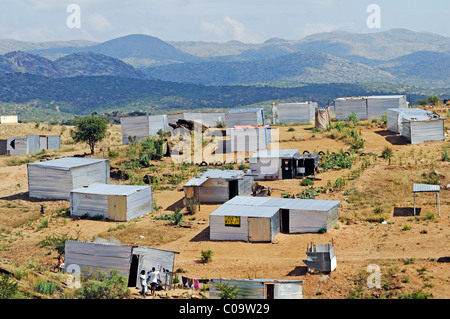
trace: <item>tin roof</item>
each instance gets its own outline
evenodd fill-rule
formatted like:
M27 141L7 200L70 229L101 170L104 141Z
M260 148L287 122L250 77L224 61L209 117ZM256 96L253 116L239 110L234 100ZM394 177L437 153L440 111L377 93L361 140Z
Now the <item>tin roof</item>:
M265 108L259 107L255 108L241 108L231 109L227 112L230 113L244 113L257 112L262 110Z
M298 149L288 149L270 150L264 149L266 150L261 150L251 155L252 158L292 158L294 157L299 158L300 156Z
M215 210L211 215L229 215L231 210L235 216L258 216L262 217L271 216L280 209L306 210L319 211L327 211L340 203L340 201L334 200L299 199L285 198L263 197L240 196L236 196L225 203Z
M79 167L96 163L104 161L110 161L107 159L90 158L76 157L65 157L63 158L55 159L41 162L31 163L26 164L29 165L38 166L42 167L60 169L64 170L68 170L74 167Z
M190 180L185 184L182 186L201 186L206 180L211 179L222 179L231 180L242 179L245 174L246 176L246 172L242 170L230 170L212 169L207 170L207 171L200 173L195 177Z
M421 192L439 192L440 190L440 185L422 184L413 184L413 191L414 193Z
M403 98L406 96L404 95L374 95L370 96L362 96L348 97L344 97L336 98L336 100L355 100L372 99L384 99L388 98L395 99Z
M127 196L146 188L150 188L150 186L128 185L103 184L103 183L93 183L85 187L81 187L73 190L70 192L87 194L110 195L123 195Z

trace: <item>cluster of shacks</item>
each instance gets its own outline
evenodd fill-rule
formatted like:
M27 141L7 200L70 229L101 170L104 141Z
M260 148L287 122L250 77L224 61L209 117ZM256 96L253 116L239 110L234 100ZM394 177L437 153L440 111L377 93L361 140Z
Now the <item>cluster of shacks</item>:
M15 156L20 155L31 154L39 152L45 150L56 150L61 148L61 137L58 135L29 135L25 137L9 137L5 139L0 140L0 155L4 155Z
M108 159L87 158L79 157L66 157L52 160L27 164L29 196L33 198L70 200L70 211L72 215L79 216L101 217L119 221L126 221L146 214L152 211L153 207L152 191L151 186L117 185L110 184L110 164Z
M249 169L241 170L210 169L200 173L183 185L185 201L193 199L199 204L222 204L209 215L209 240L214 241L240 241L252 243L272 243L278 234L315 233L328 230L337 223L340 201L290 198L250 197L255 180L292 179L316 174L319 163L319 154L300 154L298 149L270 150L271 136L271 126L265 123L264 108L232 109L225 113L190 113L129 117L121 119L122 133L122 143L127 144L132 140L141 141L152 135L172 130L169 124L182 119L201 123L211 127L225 124L232 152L247 151L254 152L248 157ZM117 185L110 184L110 165L108 159L65 157L52 160L27 164L29 196L37 198L62 199L70 201L70 213L75 216L97 216L117 221L128 221L147 214L153 210L153 195L151 186ZM162 270L161 286L172 288L175 256L178 252L140 246L93 242L66 241L66 272L79 270L88 271L101 270L106 272L116 270L127 278L129 286L141 287L137 276L141 270L149 271L153 267ZM433 113L408 107L404 96L336 98L334 110L337 120L344 120L353 112L361 119L369 119L386 114L388 130L406 137L412 144L443 140L443 120ZM219 298L217 284L223 282L238 286L242 298L302 298L302 280L253 279L241 280L219 278L209 280L210 298ZM273 105L273 124L312 123L326 127L330 117L330 107L319 108L315 102L299 103L281 103ZM336 269L336 258L333 244L317 245L307 246L305 263L310 271L330 272ZM37 140L44 145L44 136L30 136L23 142L0 141L0 147L14 144L14 150L25 149L32 153L44 147L34 148L33 143ZM46 136L47 146L57 144L51 136ZM16 154L9 150L10 155Z

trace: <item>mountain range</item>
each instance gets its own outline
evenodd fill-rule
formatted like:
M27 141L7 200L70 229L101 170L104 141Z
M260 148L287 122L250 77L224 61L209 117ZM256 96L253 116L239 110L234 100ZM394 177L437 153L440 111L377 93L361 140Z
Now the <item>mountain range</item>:
M87 41L24 42L8 39L0 41L0 113L20 114L22 118L33 119L64 118L99 112L147 110L161 112L200 109L228 108L258 104L269 105L274 101L297 101L314 100L323 105L337 97L372 94L407 94L411 102L432 94L448 99L450 95L450 38L434 34L399 29L382 32L362 34L343 32L318 33L299 40L289 40L273 38L259 44L230 41L221 43L193 41L167 42L152 36L137 34L128 35L100 43Z
M222 43L193 41L167 42L152 36L137 34L128 35L100 43L81 41L31 43L9 40L0 40L0 52L11 51L0 58L0 73L21 72L56 77L87 75L106 75L139 78L154 78L168 81L209 85L218 85L264 83L283 81L305 83L356 83L373 81L413 85L423 87L450 87L450 78L447 71L450 60L450 38L435 34L423 32L415 32L403 29L395 29L382 32L361 34L338 31L334 32L313 34L300 40L270 39L260 44L248 44L237 41L231 41ZM29 61L20 66L14 62L14 54L17 60L25 60ZM5 59L17 65L8 64ZM19 54L16 50L25 51Z

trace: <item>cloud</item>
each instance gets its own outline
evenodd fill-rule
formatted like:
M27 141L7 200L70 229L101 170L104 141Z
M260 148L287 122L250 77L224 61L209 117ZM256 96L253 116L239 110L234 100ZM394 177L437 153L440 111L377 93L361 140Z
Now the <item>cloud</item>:
M352 23L327 24L319 23L307 23L305 24L304 24L300 27L296 28L296 34L303 37L316 33L329 32L351 28L354 27Z
M107 18L100 14L96 13L94 14L93 14L88 17L88 21L89 25L97 31L108 31L113 29L113 26ZM81 20L84 17L82 16Z
M213 34L223 40L230 40L230 39L248 43L249 42L260 42L260 37L256 36L247 30L243 23L229 17L230 16L225 16L222 21L214 23L203 21L200 23L203 30Z

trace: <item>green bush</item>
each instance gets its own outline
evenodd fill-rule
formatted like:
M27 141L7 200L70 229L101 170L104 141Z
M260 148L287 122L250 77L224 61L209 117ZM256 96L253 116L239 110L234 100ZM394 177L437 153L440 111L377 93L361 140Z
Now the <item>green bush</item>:
M13 277L11 275L7 274L0 274L0 299L13 299L16 294L17 294L18 288L18 283L13 281Z
M219 292L219 294L218 294L220 299L237 299L239 294L239 292L236 285L235 284L232 288L229 284L229 282L224 282L220 281L220 282L216 284L216 288Z
M56 284L55 282L51 282L42 280L38 282L38 283L36 286L37 291L42 294L49 294L49 295L54 293L56 288Z
M201 262L203 263L207 263L211 261L212 261L212 257L214 254L211 250L207 249L209 250L202 250L201 253Z
M96 279L85 282L77 293L77 297L81 299L123 299L128 297L130 293L128 286L128 281L126 277L118 274L117 270L112 270L109 277L104 276L100 276Z
M345 152L341 151L338 153L332 153L330 154L328 150L327 153L322 157L321 162L322 172L324 172L330 169L336 170L348 168L351 168L355 160L354 156L353 156L348 153L343 153Z
M309 186L313 184L313 181L311 179L305 178L307 179L303 179L300 184L302 186Z
M197 211L198 205L198 201L195 197L191 197L191 198L186 199L186 210L191 214L195 214Z

